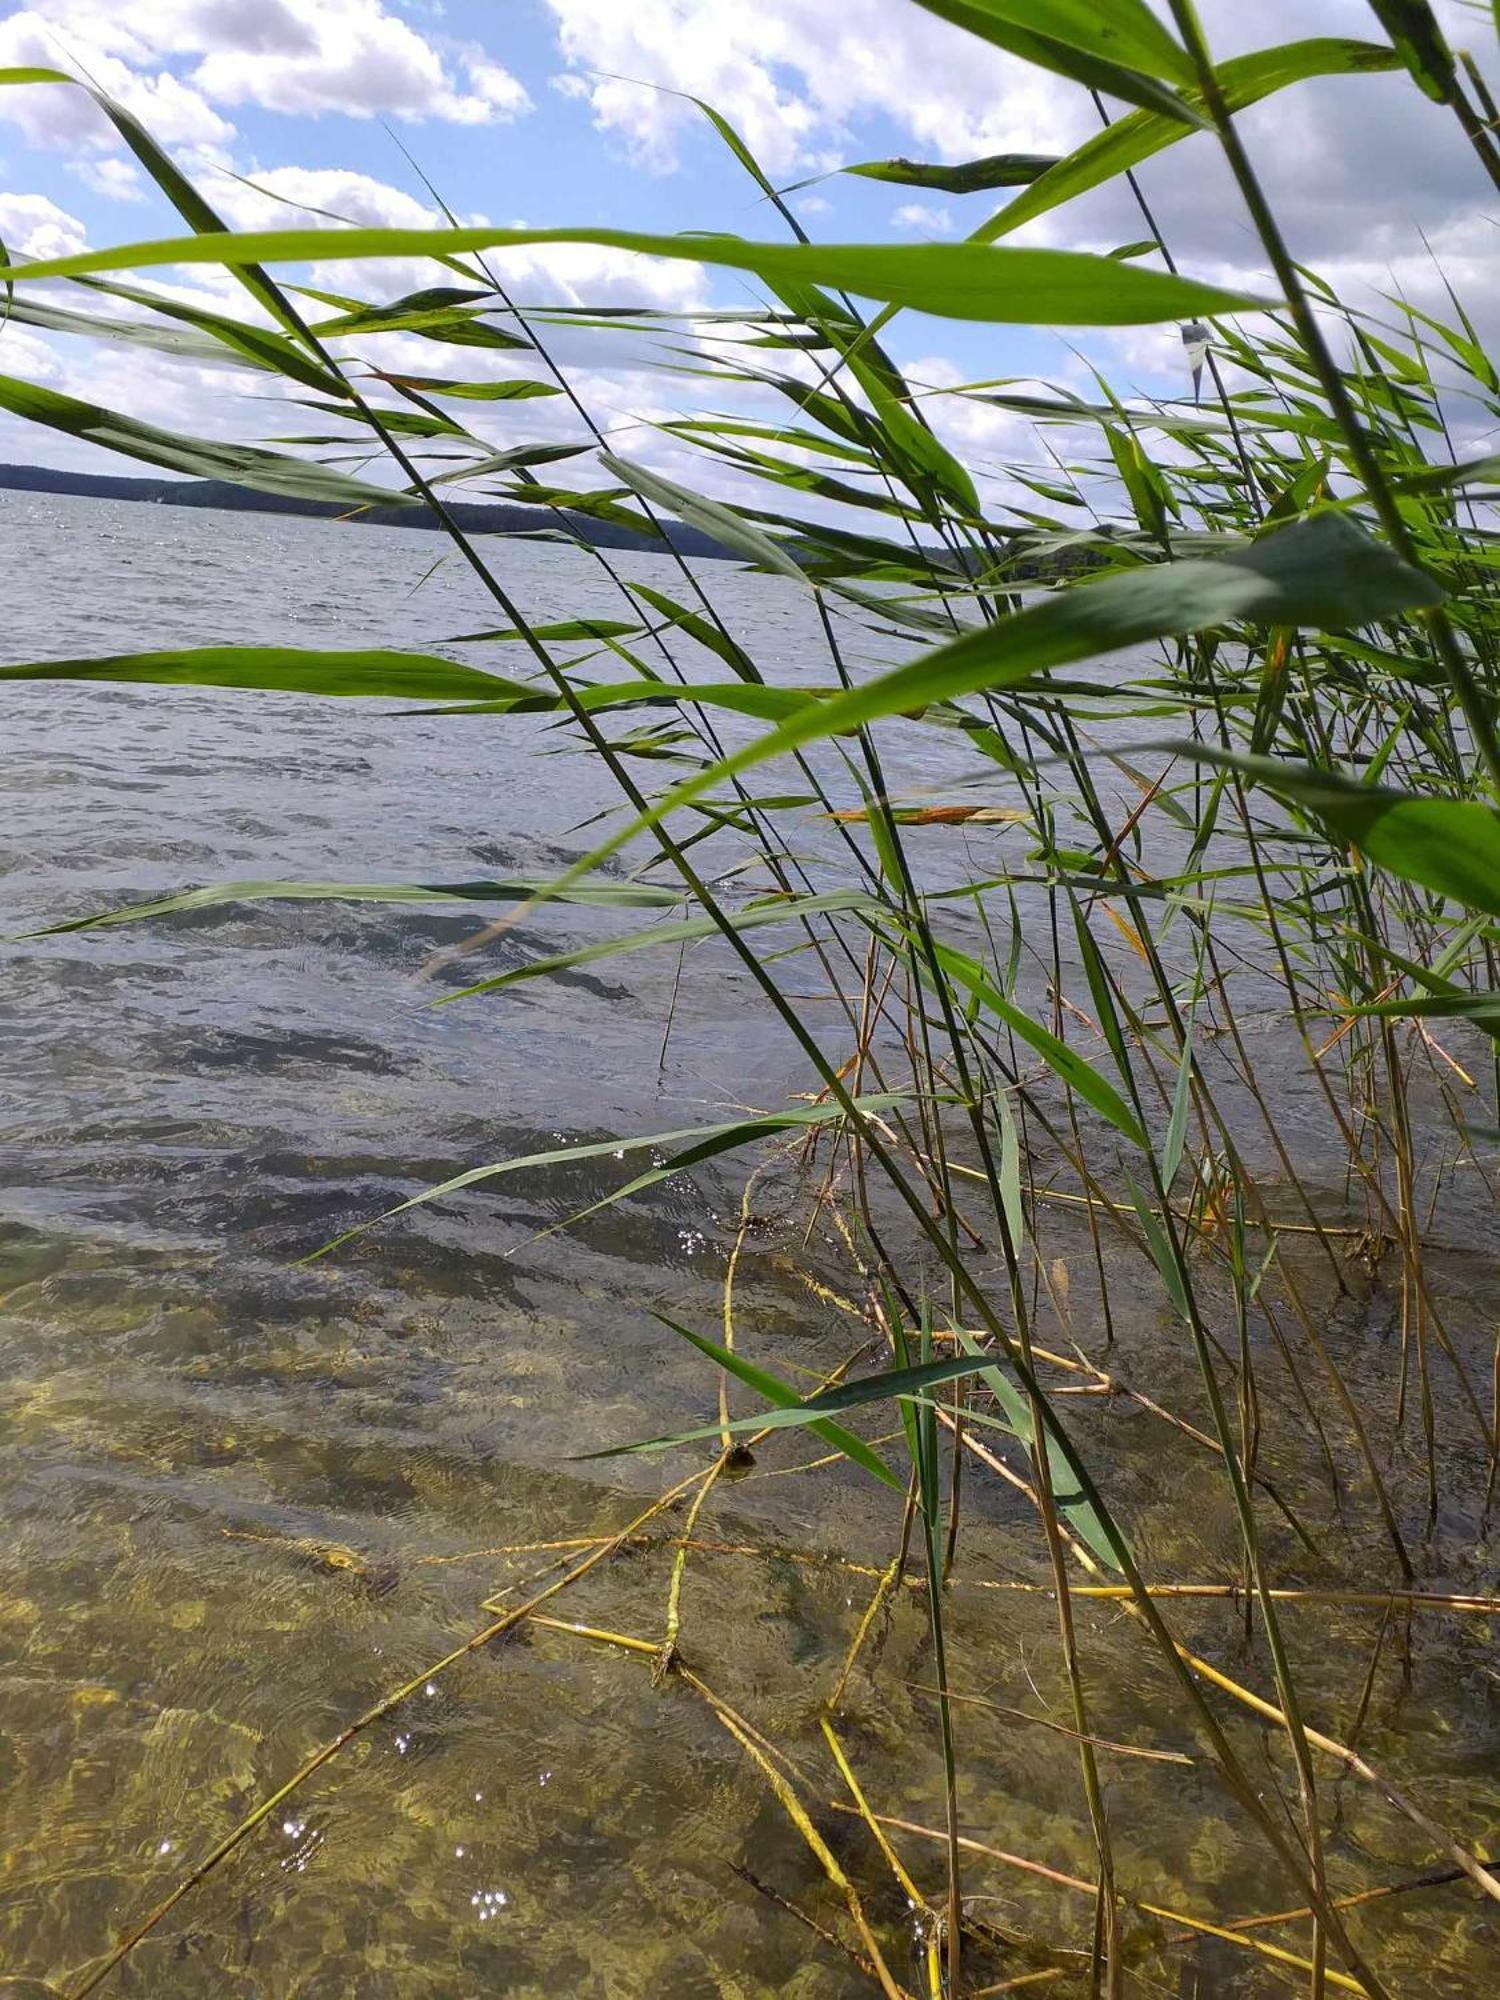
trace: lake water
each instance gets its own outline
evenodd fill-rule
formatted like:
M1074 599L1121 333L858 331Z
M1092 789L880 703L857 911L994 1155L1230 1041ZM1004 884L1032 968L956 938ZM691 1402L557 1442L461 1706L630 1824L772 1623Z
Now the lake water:
M539 1235L621 1181L627 1164L554 1169L419 1211L310 1266L296 1262L338 1231L467 1166L576 1143L706 1123L807 1087L807 1070L719 945L676 986L676 955L653 952L446 1008L423 968L483 921L472 909L275 901L7 945L0 1001L0 1509L0 1993L67 1992L242 1816L363 1710L485 1625L487 1598L553 1574L561 1543L613 1533L695 1460L579 1462L582 1453L712 1417L712 1373L653 1313L716 1328L741 1182L703 1171L564 1232ZM626 1652L538 1626L423 1683L298 1791L112 1977L121 1994L406 2000L473 1995L831 2000L866 1987L851 1963L732 1871L743 1867L836 1929L841 1914L761 1776L712 1709ZM386 704L39 682L0 685L0 928L10 933L212 881L453 881L555 873L614 801L603 776L541 721L393 715ZM433 648L495 620L493 607L431 534L3 494L8 659L236 642ZM814 1451L779 1441L709 1503L698 1534L766 1554L693 1558L684 1587L682 1653L730 1706L792 1751L811 1798L827 1798L815 1723L872 1584L834 1559L884 1565L900 1516L850 1471L790 1476ZM1477 1840L1500 1827L1500 1687L1487 1623L1446 1619L1418 1629L1378 1685L1365 1746L1423 1769L1426 1803ZM1122 1760L1108 1774L1132 1894L1191 1909L1271 1909L1290 1900L1277 1873L1234 1831L1210 1773ZM973 1500L954 1601L955 1682L1014 1706L1058 1699L1048 1605L977 1588L1045 1577L1027 1506L1003 1488ZM1090 1843L1069 1745L977 1710L964 1747L966 1826L980 1840L1087 1875ZM941 1785L921 1601L897 1602L845 1705L847 1736L888 1811L939 1824ZM768 1198L739 1273L741 1326L779 1368L813 1380L857 1345L838 1309L806 1283L835 1271L834 1249ZM1149 1569L1230 1578L1236 1541L1211 1464L1160 1460L1160 1436L1127 1417L1117 1487ZM1500 1934L1467 1892L1447 1888L1368 1921L1405 1990L1469 1994ZM1193 1754L1146 1648L1106 1622L1091 1634L1103 1734ZM788 675L827 679L815 623L795 587L714 566L713 595L761 658ZM652 1640L661 1636L671 1551L643 1545L602 1566L552 1606L559 1617ZM506 543L496 563L533 617L620 616L609 581L575 550ZM1379 1625L1351 1611L1292 1632L1300 1668L1337 1731ZM1059 1936L1057 1892L978 1863L970 1887L1014 1940L995 1978L1047 1964L1024 1941ZM1250 1995L1284 1990L1263 1960L1209 1944L1143 1964L1141 1990ZM1366 1790L1347 1786L1337 1837L1365 1880L1419 1869L1431 1856ZM1375 1293L1341 1299L1307 1281L1353 1379L1387 1382L1393 1333ZM1161 1352L1154 1288L1134 1269L1117 1282L1124 1349L1191 1403L1186 1359ZM596 913L549 910L470 962L477 973L605 934ZM1488 1548L1455 1497L1456 1543L1434 1551L1427 1583L1480 1587ZM1458 1324L1479 1341L1493 1264L1476 1253L1450 1271ZM818 1822L863 1886L880 1878L865 1837L829 1811ZM1183 1611L1187 1640L1234 1657L1233 1618L1216 1606ZM629 556L625 573L678 590L668 559ZM810 812L801 836L815 872L834 836ZM937 1895L942 1853L918 1842L907 1857ZM1299 1132L1311 1089L1287 1079L1287 1131ZM913 747L901 780L933 783L943 767ZM872 1918L899 1936L901 1909L871 1889ZM1086 1991L1068 1966L1046 1992Z

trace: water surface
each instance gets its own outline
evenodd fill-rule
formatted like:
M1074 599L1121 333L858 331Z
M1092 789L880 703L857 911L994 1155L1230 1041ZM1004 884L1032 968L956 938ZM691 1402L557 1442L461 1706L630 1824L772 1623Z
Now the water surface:
M712 1416L714 1383L654 1313L716 1327L741 1178L705 1170L563 1232L544 1233L635 1170L628 1161L552 1169L423 1209L310 1266L297 1261L336 1233L466 1166L603 1138L699 1125L807 1088L807 1072L727 952L647 953L448 1008L424 968L483 921L472 909L276 901L9 945L0 997L0 1403L6 1430L0 1584L1 1971L68 1987L257 1801L365 1708L483 1626L490 1594L551 1575L562 1543L618 1530L695 1459L581 1461L580 1454ZM837 1929L842 1914L759 1774L709 1707L629 1653L537 1627L422 1684L271 1818L115 1976L120 1993L269 1996L836 1996L865 1988L853 1965L733 1872L743 1868ZM443 881L556 872L613 802L606 779L539 719L414 717L376 704L43 682L1 688L0 896L7 933L223 879ZM240 642L433 648L496 620L478 585L422 533L4 494L9 658ZM832 1796L815 1724L873 1582L837 1559L880 1567L894 1552L900 1513L850 1471L793 1472L816 1452L783 1438L714 1495L698 1533L756 1554L695 1556L684 1589L683 1654L731 1706L792 1751L810 1800ZM1366 1748L1421 1770L1424 1802L1477 1840L1500 1825L1498 1682L1488 1625L1444 1619L1419 1627L1377 1672ZM1132 1894L1203 1913L1285 1905L1286 1884L1236 1829L1210 1772L1118 1759L1107 1772ZM972 1483L953 1607L955 1682L1000 1703L1064 1714L1050 1606L981 1587L1046 1578L1026 1503ZM1071 1746L978 1709L966 1721L964 1809L974 1837L1085 1875L1093 1865ZM781 1177L758 1198L738 1288L741 1332L784 1372L812 1381L860 1344L847 1319L808 1286L841 1263ZM884 1809L933 1825L942 1811L923 1605L909 1593L894 1605L844 1704L848 1738ZM1153 1574L1233 1577L1236 1542L1215 1471L1116 1406L1106 1416L1118 1497ZM1367 1920L1405 1990L1474 1995L1497 1930L1464 1891L1441 1890ZM1196 1756L1158 1664L1104 1616L1088 1632L1102 1734ZM817 623L792 585L714 566L713 594L768 669L826 680ZM1048 1964L1044 1944L1087 1942L1089 1906L979 1862L970 1887L1009 1938L993 1977ZM558 1616L652 1640L661 1634L672 1554L657 1539L602 1567L555 1606ZM497 560L532 616L620 615L609 582L577 551L506 543ZM1132 1264L1113 1282L1123 1365L1199 1420L1191 1368L1166 1335L1153 1284ZM1346 1724L1380 1620L1353 1613L1292 1627L1299 1666L1330 1727ZM1332 1862L1352 1886L1421 1869L1430 1853L1364 1789L1344 1787ZM1386 1393L1396 1332L1378 1286L1342 1297L1313 1269L1306 1282L1349 1373ZM1142 1990L1251 1995L1284 1990L1262 1961L1210 1944L1142 1965ZM615 918L551 909L470 962L490 971L603 934ZM864 1835L820 1804L820 1826L864 1887L899 1965L903 1914ZM1488 1554L1466 1497L1424 1581L1481 1588ZM1457 1325L1480 1349L1492 1262L1456 1252L1442 1279ZM1185 1609L1183 1635L1264 1687L1265 1661L1237 1647L1232 1612ZM916 786L973 763L913 743L896 766ZM1286 1074L1286 1131L1302 1144L1312 1090ZM1061 1215L1051 1250L1087 1272L1088 1238ZM1308 1434L1292 1422L1267 1449L1297 1479ZM815 873L835 836L811 810L798 833ZM667 558L629 557L628 573L681 592ZM1286 1781L1275 1743L1245 1729L1245 1755ZM940 835L930 865L956 873L973 849ZM937 1895L939 1850L914 1841L907 1857ZM816 968L789 962L786 984L816 995Z

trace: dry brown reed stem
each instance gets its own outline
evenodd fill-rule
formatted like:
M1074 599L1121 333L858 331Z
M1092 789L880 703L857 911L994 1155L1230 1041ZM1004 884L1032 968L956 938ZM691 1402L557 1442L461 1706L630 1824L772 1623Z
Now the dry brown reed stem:
M1349 1893L1334 1900L1334 1908L1347 1909L1428 1889L1451 1886L1464 1880L1463 1872L1456 1868L1428 1872L1396 1882ZM1310 1920L1315 1914L1308 1905L1237 1919L1226 1927L1231 1930L1240 1931Z
M879 1983L874 1965L845 1940L823 1925L812 1915L743 1865L730 1861L727 1865L732 1873L772 1904L794 1918L827 1946L841 1953L869 1980Z
M68 2000L86 2000L185 1897L204 1880L311 1777L359 1735L445 1671L499 1638L537 1608L576 1582L625 1545L644 1524L670 1506L704 1475L697 1471L651 1503L624 1528L594 1548L571 1569L523 1603L500 1613L487 1625L374 1704L310 1756L286 1782L239 1821L146 1917L123 1936L94 1971L72 1990Z
M1067 1969L1059 1967L1041 1969L976 1989L971 2000L992 2000L992 1997L1055 1981L1068 1975Z
M1280 1236L1318 1236L1358 1244L1369 1236L1369 1225L1345 1225L1300 1223L1268 1216L1246 1215L1245 1226L1258 1232ZM1093 1195L1076 1194L1067 1190L1038 1187L1030 1191L1030 1198L1053 1205L1106 1211L1125 1223L1135 1219L1135 1205ZM1460 1255L1465 1247L1423 1235L1422 1246L1427 1250ZM980 1170L955 1162L950 1165L950 1172L967 1179L984 1180ZM1183 1227L1191 1227L1191 1214L1174 1207L1169 1211ZM1159 1217L1164 1211L1148 1201L1147 1210Z
M880 1987L889 2000L910 2000L910 1996L893 1978L867 1921L856 1889L821 1836L789 1782L746 1730L690 1670L677 1666L676 1673L704 1697L726 1731L739 1743L759 1768L787 1814L833 1884L843 1896L851 1918L873 1964Z
M1500 1880L1477 1858L1435 1823L1419 1805L1351 1748L1332 1737L1302 1725L1303 1739L1375 1789L1397 1812L1414 1824L1491 1899L1500 1902ZM1292 1722L1285 1712L1203 1660L1169 1633L1165 1635L1183 1666L1292 1735ZM961 1443L1001 1479L1026 1495L1041 1514L1044 1503L1033 1487L964 1430ZM1100 1569L1091 1555L1060 1521L1054 1530L1087 1572L1097 1578ZM1133 1619L1145 1617L1132 1586L1119 1586L1118 1601ZM956 1429L950 1415L939 1408L938 1420L951 1430ZM1319 1962L1318 1976L1334 1977Z
M838 1769L865 1824L913 1911L920 1912L925 1939L925 1966L931 2000L943 2000L944 1983L938 1914L909 1874L896 1851L884 1834L868 1803L829 1719L826 1715L821 1720L822 1731Z
M1313 1961L1249 1935L1153 1903L1122 1898L1126 1905L1152 1918L1179 1926L1191 1933L1214 1937L1301 1972L1312 1973ZM960 1835L960 1843L966 1850L1094 1899L1097 1892L1097 1884L969 1837ZM874 1815L882 1827L947 1844L947 1833L890 1815ZM1352 1976L1327 1967L1322 1974L1326 1982L1353 1994L1366 1995L1368 1989ZM829 1809L847 1816L861 1817L853 1807L831 1799Z
M1500 1617L1500 1596L1395 1589L1365 1590L1290 1586L1270 1588L1274 1602L1353 1608L1447 1612L1465 1616ZM781 1546L695 1537L689 1545L694 1552L726 1557L795 1563L879 1580L885 1570L833 1554ZM1186 1600L1241 1602L1245 1593L1242 1584L1214 1581L1148 1582L1145 1593L1155 1601ZM598 1547L613 1537L584 1536L479 1549L451 1555L416 1559L418 1563L453 1563L543 1551ZM1036 1596L1051 1596L1050 1582L954 1575L948 1581L948 1588ZM1070 1584L1072 1597L1096 1600L1123 1600L1134 1595L1130 1584ZM675 1546L679 1538L635 1534L629 1538L635 1548ZM910 1572L899 1577L899 1586L918 1593L927 1590L926 1579Z
M1079 1739L1079 1732L1050 1718L981 1697L949 1690L949 1701L988 1710L1011 1719L1038 1726L1075 1741ZM1115 1754L1152 1761L1192 1767L1197 1760L1183 1753L1132 1745L1093 1735L1088 1739L1093 1747ZM907 1686L924 1695L936 1696L937 1690L923 1683L907 1682Z
M828 1713L839 1713L845 1689L877 1616L893 1589L902 1581L922 1581L918 1579L907 1579L902 1576L903 1555L899 1552L886 1569L880 1572L875 1588L858 1623L854 1636L842 1662L838 1677L827 1701Z
M679 1658L672 1661L669 1675L693 1690L703 1700L718 1721L756 1765L794 1826L844 1901L886 2000L911 2000L911 1995L894 1980L869 1926L858 1892L812 1821L802 1801L781 1766L784 1754ZM659 1660L660 1648L653 1642L599 1628L525 1613L534 1625Z
M1500 1903L1500 1882L1487 1866L1456 1841L1399 1788L1352 1749L1336 1739L1304 1724L1305 1740L1376 1790L1397 1812L1414 1824L1490 1898ZM1285 1730L1289 1726L1284 1711L1198 1656L1169 1633L1171 1647L1188 1670L1211 1683L1234 1700ZM1114 1599L1135 1620L1143 1617L1133 1587L1127 1585L1074 1591L1073 1595L1105 1595ZM1029 1494L1027 1484L965 1433L965 1446L1016 1488ZM1098 1565L1080 1542L1063 1531L1075 1557L1091 1573L1098 1576Z
M755 1432L742 1447L728 1432L729 1416L725 1394L726 1377L720 1379L720 1416L722 1448L713 1465L701 1476L703 1482L691 1505L682 1536L678 1538L668 1594L664 1635L660 1650L658 1677L667 1671L675 1654L681 1623L681 1593L688 1551L693 1545L691 1537L703 1505L722 1474L742 1451L748 1450L768 1436L770 1431ZM819 1391L836 1386L860 1356L857 1350L817 1384ZM732 1268L726 1282L724 1313L726 1344L732 1348ZM742 1205L740 1244L749 1225L749 1189L748 1185Z
M1064 1371L1086 1375L1098 1393L1125 1398L1181 1433L1201 1449L1217 1457L1223 1457L1217 1440L1132 1386L1079 1355L1065 1355L1032 1343L1029 1351L1035 1359ZM1314 1547L1313 1540L1267 1476L1252 1468L1249 1475L1253 1483L1268 1495L1306 1545ZM864 1319L868 1316L861 1309L824 1288L815 1287L819 1296L854 1317ZM980 1338L980 1333L970 1329L971 1337ZM953 1172L966 1171L954 1165Z
M666 1672L675 1653L681 1625L681 1595L691 1537L700 1514L717 1481L734 1460L739 1450L729 1430L728 1373L720 1370L719 1389L720 1454L693 1499L675 1554L669 1588L657 1675ZM768 1169L769 1161L758 1166L747 1179L741 1195L739 1223L725 1273L722 1313L724 1347L731 1353L735 1347L733 1296L736 1274L751 1220L751 1201L757 1183Z

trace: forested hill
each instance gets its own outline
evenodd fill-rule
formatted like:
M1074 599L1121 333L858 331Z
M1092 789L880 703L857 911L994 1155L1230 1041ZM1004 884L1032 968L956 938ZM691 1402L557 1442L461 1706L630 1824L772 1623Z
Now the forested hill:
M376 507L351 514L337 503L264 493L223 482L93 475L36 466L0 465L0 489L27 491L178 506L349 519L357 523L431 529L440 525L429 509L406 506ZM660 543L615 522L593 519L580 513L521 505L450 500L447 508L460 527L469 534L532 535L567 531L599 547L649 550L660 548ZM685 555L722 558L732 553L702 532L673 520L664 524L672 544Z

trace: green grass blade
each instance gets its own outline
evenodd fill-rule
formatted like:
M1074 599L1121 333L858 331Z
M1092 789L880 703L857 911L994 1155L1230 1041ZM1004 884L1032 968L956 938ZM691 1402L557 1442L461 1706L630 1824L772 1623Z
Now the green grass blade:
M1378 866L1469 908L1500 916L1500 815L1478 801L1421 795L1363 784L1331 771L1185 744L1177 746L1182 755L1234 769L1313 814L1335 838L1359 850Z
M1436 17L1424 0L1369 0L1372 9L1390 36L1408 69L1426 95L1440 103L1450 102L1458 87L1454 61Z
M665 923L530 962L445 995L438 1004L443 1005L634 952L663 945L684 945L722 934L717 920L703 915L675 923ZM855 890L847 889L806 896L781 898L724 913L736 932L823 915L876 912L884 907L879 899Z
M694 1331L659 1311L654 1316L775 1408L799 1408L803 1402L795 1388L731 1350ZM880 1481L900 1492L902 1483L880 1457L858 1436L832 1421L817 1419L808 1425L813 1433Z
M275 453L260 447L199 438L163 430L112 410L6 375L0 375L0 409L80 440L159 467L292 498L327 501L343 506L411 506L413 499L399 491L346 477L311 461Z
M563 393L557 385L530 377L477 381L465 381L448 378L392 373L376 370L377 378L395 387L417 391L424 395L483 401L511 401L553 397Z
M1164 1140L1160 1165L1161 1181L1165 1190L1170 1193L1182 1161L1185 1145L1193 1072L1192 1036L1190 1032L1184 1041L1179 1062L1167 1132Z
M1085 1545L1111 1569L1119 1573L1121 1565L1112 1542L1093 1505L1081 1489L1068 1458L1048 1431L1045 1440L1050 1484L1056 1504ZM1035 1452L1037 1444L1030 1400L1013 1384L993 1355L985 1355L973 1333L958 1328L957 1338L968 1354L986 1360L980 1377L1002 1411L1004 1420L989 1419L971 1408L965 1412L965 1421L992 1422Z
M744 519L737 511L695 493L665 477L606 451L599 454L600 464L645 500L674 514L689 525L701 530L755 563L800 582L805 581L801 567L775 540Z
M844 1384L803 1401L731 1420L727 1426L716 1423L678 1433L579 1455L586 1460L659 1452L728 1432L735 1436L762 1429L795 1428L814 1424L828 1415L895 1398L915 1398L922 1390L981 1373L990 1364L984 1359L963 1356L892 1370Z
M558 1148L472 1168L399 1203L366 1222L344 1231L299 1261L309 1264L387 1221L427 1203L503 1177L540 1168L674 1147L680 1149L659 1166L655 1166L580 1213L587 1215L624 1200L699 1163L782 1132L834 1122L848 1115L836 1102L693 1128L685 1128L632 1138L613 1137L606 1140ZM899 1094L885 1093L854 1099L855 1109L862 1114L886 1110L906 1100Z
M679 924L654 924L620 938L609 938L519 966L443 996L437 1006L450 1006L454 1000L470 1000L474 994L491 994L503 988L596 964L603 958L619 958L628 952L643 952L661 944L694 944L723 935L713 916L691 916ZM850 888L836 888L821 896L788 896L724 913L735 931L758 930L767 924L787 924L815 916L838 916L858 911L873 914L884 907L880 899Z
M1018 686L1049 670L1152 639L1204 630L1244 619L1267 625L1342 626L1443 601L1443 587L1403 562L1341 515L1329 514L1288 526L1230 554L1211 559L1160 564L1067 589L791 717L776 729L675 788L576 864L578 873L588 872L634 837L728 778L814 740L981 691Z
M106 926L138 922L216 906L278 900L334 901L389 904L524 902L546 889L547 884L532 877L449 883L350 883L303 881L240 881L208 886L68 920L18 934L14 938L52 936ZM680 906L681 896L677 890L627 882L576 885L551 900L594 907L671 908Z
M320 651L288 647L240 647L236 646L24 663L0 667L0 680L65 680L192 686L344 697L474 700L486 696L512 702L533 699L536 691L527 684L437 656L377 650Z
M842 173L884 182L953 194L990 190L997 187L1030 184L1058 163L1056 156L1008 153L951 165L921 162L901 157L850 164L841 169Z
M553 243L587 244L753 272L768 283L820 285L938 316L983 322L1055 325L1125 325L1261 309L1278 302L1078 252L990 247L982 244L844 245L758 243L725 235L667 235L606 229L505 229L477 226L445 229L360 228L233 232L141 242L0 268L0 282L39 280L161 265L222 264L238 269L270 263L453 255Z
M190 228L199 232L222 232L225 226L222 219L133 114L101 90L77 77L53 68L33 67L0 69L0 87L37 84L62 86L83 91L113 125L133 155ZM236 268L240 282L280 325L295 334L296 327L274 285L251 259ZM128 261L113 268L131 268Z
M1071 1089L1136 1146L1145 1150L1149 1144L1141 1125L1116 1088L1078 1052L1004 996L974 960L951 948L934 942L933 949L940 970L1000 1020L1023 1042L1040 1054L1051 1070Z
M1179 117L1139 109L1111 125L1034 179L1026 193L1016 198L978 230L973 240L992 242L1041 215L1122 174L1190 134ZM1294 42L1228 60L1216 70L1230 108L1237 111L1298 82L1312 78L1390 70L1399 64L1393 51L1378 44L1328 37Z
M1042 0L1033 5L1024 0L917 0L927 11L1031 64L1133 104L1160 110L1191 124L1201 122L1197 112L1157 77L1164 73L1185 84L1194 80L1191 65L1154 18L1146 15L1155 34L1138 26L1146 8L1106 6L1095 9L1085 0L1053 6ZM1143 68L1112 58L1100 51L1110 46L1131 48L1146 58Z

